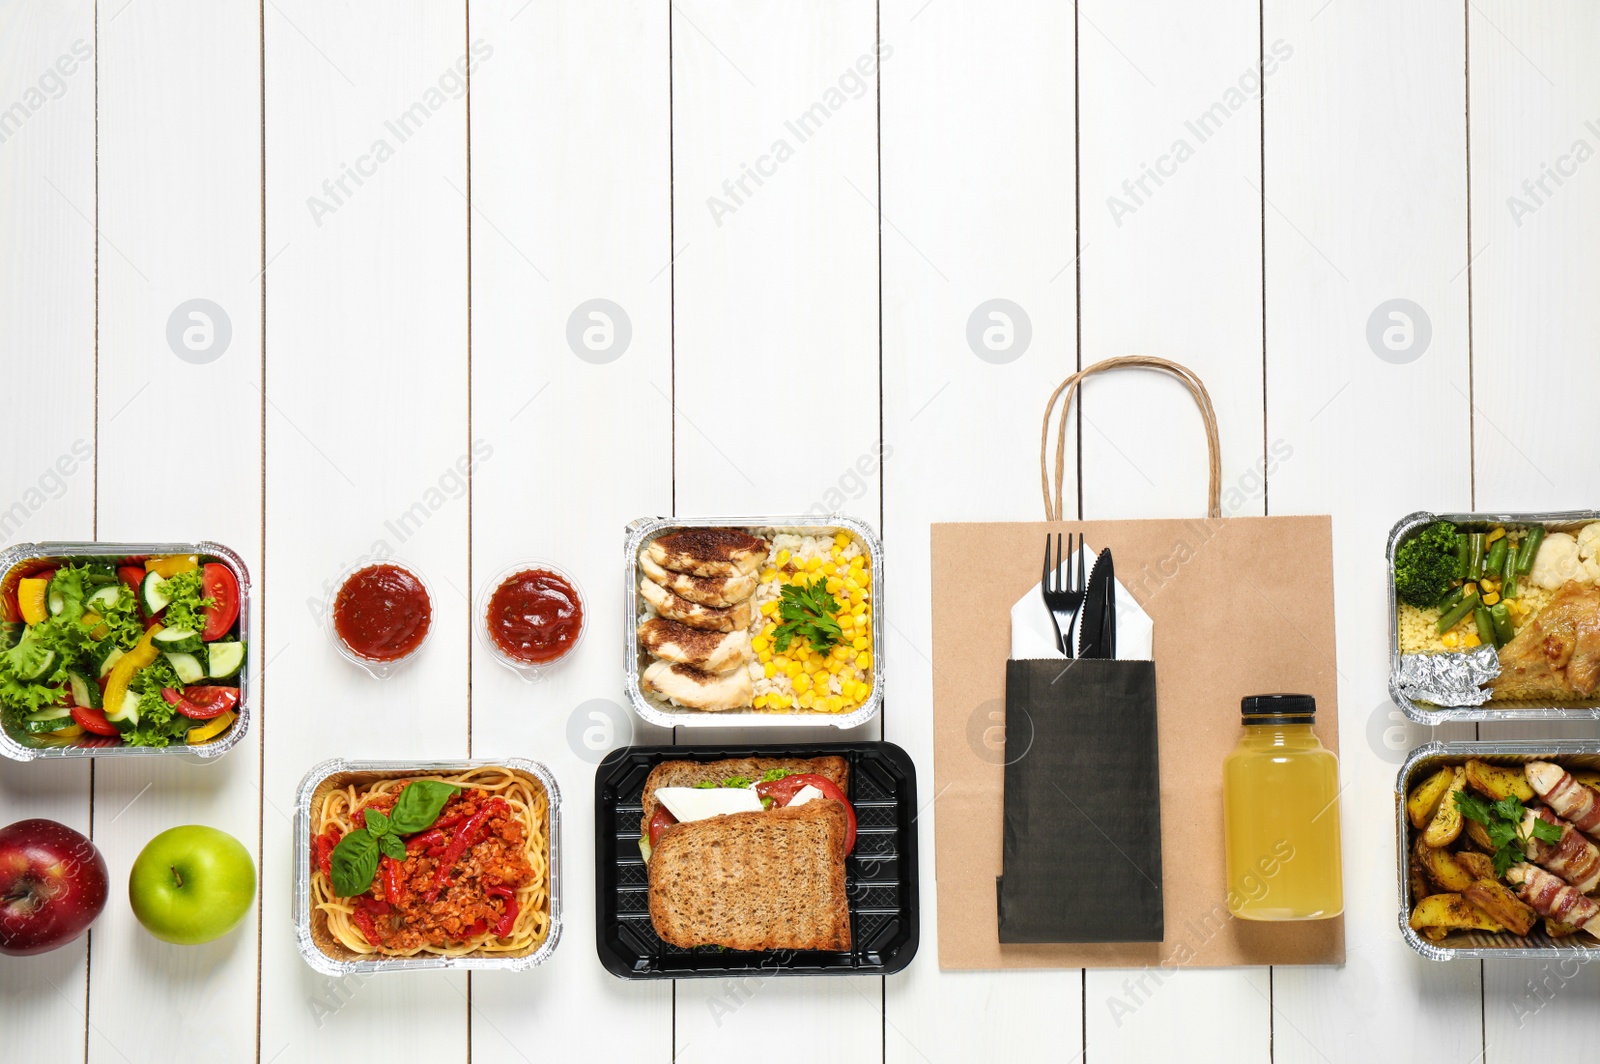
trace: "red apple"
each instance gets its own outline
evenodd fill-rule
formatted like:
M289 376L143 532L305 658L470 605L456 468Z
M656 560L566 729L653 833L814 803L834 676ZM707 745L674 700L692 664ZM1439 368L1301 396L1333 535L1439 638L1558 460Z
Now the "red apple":
M49 952L79 937L101 913L108 896L109 877L105 860L90 839L69 827L47 819L29 819L0 828L0 954L27 955Z

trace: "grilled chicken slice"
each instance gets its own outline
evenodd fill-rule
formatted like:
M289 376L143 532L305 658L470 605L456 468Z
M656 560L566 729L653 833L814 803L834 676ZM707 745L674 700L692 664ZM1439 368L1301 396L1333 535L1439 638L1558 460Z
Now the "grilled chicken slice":
M638 629L638 636L645 649L655 657L673 663L688 665L710 673L724 673L747 664L750 657L750 637L746 630L724 633L699 630L663 617L654 617L642 623Z
M657 537L646 548L647 556L659 566L676 572L705 577L723 577L751 573L760 567L766 559L769 544L764 540L737 529L691 527Z
M1531 786L1550 806L1555 812L1581 830L1593 834L1600 832L1600 795L1580 783L1561 766L1550 762L1536 761L1524 765L1524 773Z
M740 669L721 675L710 674L686 665L657 660L646 669L641 678L641 686L687 708L709 711L724 711L749 707L753 698L753 685L747 669Z
M758 586L757 576L745 573L724 577L704 577L671 571L661 566L648 556L641 557L641 568L649 579L691 602L714 607L723 608L735 605L749 598Z
M1571 581L1563 586L1545 607L1498 652L1502 671L1490 684L1493 698L1561 700L1589 697L1600 683L1600 588Z
M640 593L661 616L704 631L729 633L749 628L751 612L748 600L730 608L716 608L691 602L648 579L640 581Z

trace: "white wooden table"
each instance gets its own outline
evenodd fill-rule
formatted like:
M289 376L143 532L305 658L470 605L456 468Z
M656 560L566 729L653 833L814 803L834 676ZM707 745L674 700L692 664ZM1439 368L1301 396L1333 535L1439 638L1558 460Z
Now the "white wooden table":
M112 867L114 896L89 939L39 959L0 959L0 1057L37 1062L211 1060L724 1061L814 1046L829 1061L1107 1060L1350 1061L1592 1058L1597 973L1518 963L1427 964L1397 935L1391 785L1402 751L1427 739L1386 702L1381 545L1392 521L1413 509L1594 507L1600 491L1590 434L1600 382L1600 207L1600 10L1575 0L1148 2L927 0L467 0L5 0L0 9L0 336L5 401L0 540L217 538L245 554L255 583L260 712L249 738L220 763L0 764L0 822L44 814L92 833ZM889 551L890 697L868 734L904 745L932 793L928 523L1038 517L1038 420L1049 388L1079 364L1134 351L1172 357L1198 370L1217 399L1231 512L1334 514L1349 960L1336 969L992 974L939 971L931 805L922 815L922 946L910 969L892 978L624 984L601 969L593 945L592 750L578 740L598 700L620 707L621 529L638 515L843 510L879 526ZM532 974L323 979L297 957L290 926L292 789L321 758L528 755L551 765L565 794L567 928L552 962ZM1076 491L1083 517L1198 515L1205 481L1199 422L1177 384L1144 376L1088 384ZM240 931L208 947L167 947L135 926L122 888L132 857L157 830L192 821L228 829L260 854L260 906ZM531 689L472 646L467 600L501 564L528 554L560 560L588 589L593 627L577 660ZM411 559L437 586L438 632L417 664L376 683L335 656L317 608L344 565L380 550ZM186 315L202 298L215 333Z

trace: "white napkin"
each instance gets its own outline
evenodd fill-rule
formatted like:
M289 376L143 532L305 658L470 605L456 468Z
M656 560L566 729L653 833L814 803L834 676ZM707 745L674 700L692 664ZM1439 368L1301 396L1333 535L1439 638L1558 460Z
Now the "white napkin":
M1042 598L1040 584L1036 584L1011 607L1011 657L1016 660L1065 658L1056 646L1054 622ZM1120 580L1116 580L1115 622L1117 627L1117 660L1153 660L1153 622L1126 590ZM1084 547L1079 551L1083 556L1083 572L1090 573L1098 553Z

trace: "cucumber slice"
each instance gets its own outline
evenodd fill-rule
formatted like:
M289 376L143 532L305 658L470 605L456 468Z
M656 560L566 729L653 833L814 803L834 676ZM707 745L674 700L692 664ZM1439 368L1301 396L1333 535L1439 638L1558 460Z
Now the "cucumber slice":
M108 639L99 644L95 650L93 659L96 663L96 676L101 679L105 678L125 653L121 648L115 646L114 642Z
M167 580L156 573L148 573L141 585L140 593L142 602L148 614L153 615L166 607L170 602L170 595L166 593L165 588Z
M197 684L204 680L206 676L206 670L201 664L199 658L192 654L177 652L169 652L164 655L182 683L186 685Z
M65 706L52 706L27 715L22 722L26 731L33 734L52 732L68 726L72 723L70 708Z
M27 682L36 681L49 674L56 664L57 654L52 650L39 650L37 644L31 643L24 649L33 651L22 664L17 665L18 679Z
M197 654L204 646L201 636L192 630L182 629L164 629L154 636L152 641L157 648L165 652L187 654Z
M83 672L74 669L68 671L67 677L74 701L77 705L97 709L102 707L101 691L97 683L86 676Z
M140 696L137 692L128 689L123 696L119 707L105 707L106 719L120 732L132 731L139 723L138 705Z
M103 614L115 606L119 598L120 586L107 586L99 589L89 597L86 604L87 608Z
M53 616L57 616L64 612L65 606L64 598L61 593L51 591L48 595L47 599L49 612Z
M242 669L245 658L245 643L238 641L210 643L206 651L207 674L211 679L230 679L236 677Z

